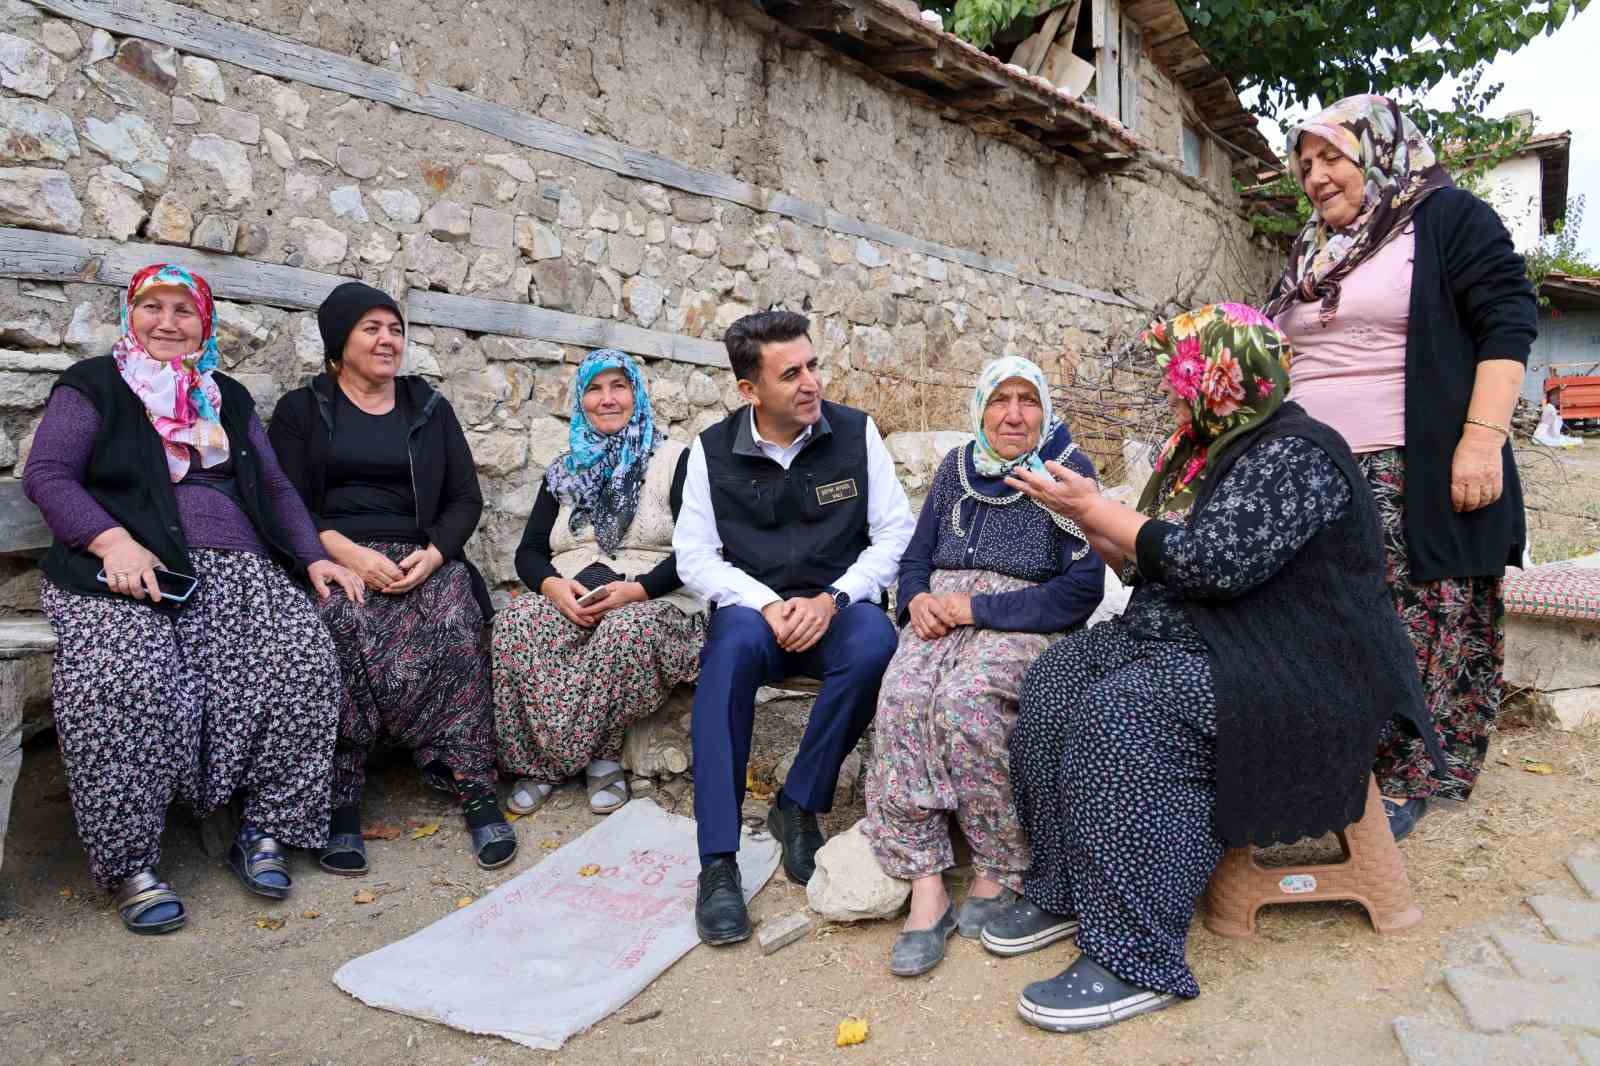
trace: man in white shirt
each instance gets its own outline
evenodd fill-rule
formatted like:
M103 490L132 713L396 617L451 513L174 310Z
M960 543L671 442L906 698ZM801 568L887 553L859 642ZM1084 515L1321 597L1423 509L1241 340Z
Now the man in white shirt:
M792 767L769 814L768 825L782 846L785 872L797 884L809 881L823 838L815 814L830 810L841 764L871 722L883 673L897 646L897 633L880 605L916 523L877 429L866 413L824 401L806 316L773 310L747 316L731 325L724 339L746 405L703 432L693 444L673 541L679 576L688 589L715 605L702 655L692 720L696 815L702 866L696 914L699 937L708 944L735 943L751 935L736 860L757 687L785 676L806 675L824 682Z

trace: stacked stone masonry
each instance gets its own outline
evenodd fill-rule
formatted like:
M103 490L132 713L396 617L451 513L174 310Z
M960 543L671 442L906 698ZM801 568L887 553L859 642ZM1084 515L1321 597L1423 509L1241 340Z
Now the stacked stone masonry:
M1093 299L615 173L557 154L529 149L461 125L107 32L16 0L0 0L0 227L190 248L366 280L400 294L414 288L522 304L714 342L739 315L775 304L808 312L833 397L874 409L885 429L960 429L973 371L1000 353L1028 354L1053 372L1129 337L1147 314L1121 301ZM184 6L678 161L785 193L859 219L1149 306L1175 297L1258 296L1275 263L1218 187L1210 193L1150 169L1122 178L1044 162L894 94L824 53L795 51L695 0L500 2L309 5L267 0L247 8L208 1ZM567 447L568 383L582 347L413 324L408 369L434 379L454 403L479 462L488 509L470 551L502 594L515 586L512 555L545 465ZM119 330L116 286L30 279L25 268L0 277L0 469L19 476L54 375L77 359L107 353ZM225 368L251 389L263 413L322 362L313 313L224 300L218 308ZM657 418L685 440L740 402L728 370L656 358L647 363ZM0 609L37 610L36 580L24 561L0 567ZM1171 82L1151 75L1144 84L1147 114L1172 116L1184 108Z

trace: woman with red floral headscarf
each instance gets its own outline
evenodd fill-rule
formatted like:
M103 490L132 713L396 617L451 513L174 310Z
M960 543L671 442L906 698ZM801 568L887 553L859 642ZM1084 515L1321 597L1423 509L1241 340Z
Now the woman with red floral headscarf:
M1010 741L1010 782L1033 855L1020 902L984 924L982 943L997 955L1018 955L1073 936L1080 955L1058 976L1026 986L1017 1006L1023 1019L1048 1030L1096 1029L1200 994L1184 953L1194 909L1225 847L1288 841L1341 829L1363 815L1380 729L1395 715L1422 729L1427 723L1408 644L1387 598L1372 495L1340 437L1288 398L1290 350L1282 335L1254 308L1220 303L1152 325L1143 338L1164 371L1162 383L1177 425L1135 510L1100 496L1095 484L1056 463L1046 475L1019 469L1008 480L1043 505L1074 520L1107 563L1125 571L1135 588L1123 615L1061 639L1038 658L1023 679L1018 722Z
M361 596L360 579L327 559L299 495L280 469L246 388L217 370L214 300L204 279L176 265L157 264L135 273L124 295L123 333L110 355L82 360L60 376L39 426L23 480L55 538L42 564L41 602L58 638L51 698L79 834L96 883L113 892L122 921L135 934L165 933L184 925L188 914L178 895L155 875L168 806L179 797L204 817L242 793L243 818L227 859L249 891L282 899L292 886L283 846L318 847L327 831L331 764L341 688L333 646L307 594Z

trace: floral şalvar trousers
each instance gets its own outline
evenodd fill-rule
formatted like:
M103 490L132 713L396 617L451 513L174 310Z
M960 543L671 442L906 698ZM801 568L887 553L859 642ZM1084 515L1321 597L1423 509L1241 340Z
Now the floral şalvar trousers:
M627 725L660 709L675 685L695 678L706 629L703 613L688 614L669 601L655 600L629 604L607 612L593 629L583 629L562 615L550 599L533 591L517 597L495 617L492 641L495 719L502 769L551 785L577 775L594 759L618 759Z
M1501 578L1450 578L1420 583L1411 581L1405 527L1405 450L1389 449L1356 457L1376 497L1387 566L1386 578L1398 612L1415 649L1425 701L1447 761L1442 781L1432 776L1433 765L1421 741L1391 724L1379 749L1374 771L1382 794L1399 799L1437 797L1463 801L1469 798L1488 753L1489 741L1503 701L1504 611Z
M884 675L874 727L873 760L867 775L865 834L883 871L902 880L937 873L955 864L949 824L952 816L971 846L975 872L1019 892L1030 861L1030 852L1013 804L1007 744L1017 721L1019 691L1025 671L1058 635L961 627L934 641L924 640L908 625L901 630L899 646ZM1032 586L1031 582L986 571L936 571L930 584L934 593L996 594Z

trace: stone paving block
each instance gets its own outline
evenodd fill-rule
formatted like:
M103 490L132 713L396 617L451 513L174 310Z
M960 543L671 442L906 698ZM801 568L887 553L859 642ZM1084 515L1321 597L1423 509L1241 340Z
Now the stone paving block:
M1422 1019L1396 1018L1393 1023L1395 1033L1410 1066L1584 1066L1559 1035L1554 1032L1535 1030L1515 1034L1485 1035Z
M1567 861L1567 867L1580 886L1591 898L1600 899L1600 853L1589 852L1572 855Z
M1497 930L1493 937L1501 950L1510 960L1519 975L1532 980L1555 981L1570 979L1600 979L1600 948L1562 944Z
M1570 943L1589 943L1600 944L1600 900L1584 901L1549 895L1535 895L1527 898L1528 904L1557 938Z
M1579 1054L1585 1066L1600 1066L1600 1038L1581 1036L1576 1041Z
M1497 1032L1523 1024L1563 1025L1600 1032L1600 978L1551 982L1501 978L1450 966L1445 971L1446 982L1466 1013L1473 1028L1486 1032Z

